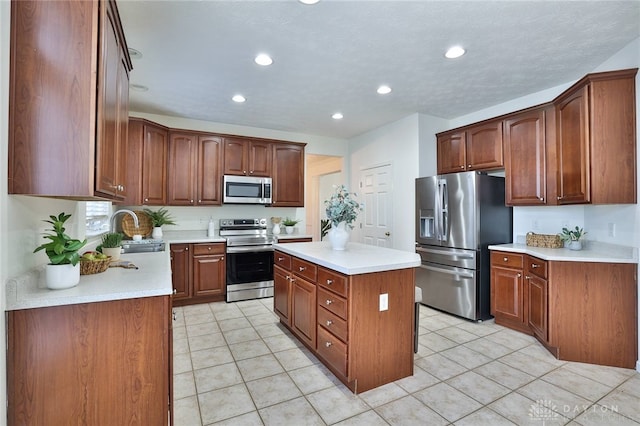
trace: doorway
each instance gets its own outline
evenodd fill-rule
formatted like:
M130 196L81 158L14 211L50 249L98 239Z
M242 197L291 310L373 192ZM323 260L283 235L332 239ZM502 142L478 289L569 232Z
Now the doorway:
M334 190L332 185L339 185L345 183L344 171L344 161L343 157L310 154L306 154L305 208L306 212L306 234L312 235L314 241L321 241L321 221L326 217L324 204L324 200L328 199Z

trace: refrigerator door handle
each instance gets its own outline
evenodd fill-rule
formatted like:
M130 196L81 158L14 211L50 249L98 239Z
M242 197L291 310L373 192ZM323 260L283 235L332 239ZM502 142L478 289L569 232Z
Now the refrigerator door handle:
M420 268L440 273L448 274L449 275L454 275L463 278L474 278L474 274L461 273L454 270L452 270L430 266L424 265L425 264L421 265L420 264Z
M435 224L434 228L435 236L438 241L442 241L441 234L441 179L436 179L437 187L435 193L435 205L434 218Z
M441 192L441 213L442 217L441 224L441 241L448 241L449 237L448 207L448 192L447 181L443 179L441 182L442 187Z
M434 254L445 256L457 257L459 258L470 259L474 258L474 255L469 253L452 251L447 251L431 249L428 249L420 247L416 247L416 251L425 253Z

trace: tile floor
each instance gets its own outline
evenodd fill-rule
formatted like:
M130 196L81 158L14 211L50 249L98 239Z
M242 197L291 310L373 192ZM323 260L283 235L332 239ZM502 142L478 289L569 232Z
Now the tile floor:
M473 323L421 306L420 321L419 352L415 356L415 375L355 396L343 385L279 323L270 298L229 304L223 302L175 308L177 318L174 324L174 411L176 426L221 425L482 425L640 425L640 373L630 370L559 361L552 357L534 338L495 325L492 321Z

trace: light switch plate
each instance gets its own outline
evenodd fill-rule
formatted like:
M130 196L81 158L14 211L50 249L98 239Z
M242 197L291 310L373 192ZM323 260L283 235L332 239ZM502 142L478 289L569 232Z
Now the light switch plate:
M384 311L388 310L388 294L386 293L384 294L380 294L379 297L379 309L380 311Z

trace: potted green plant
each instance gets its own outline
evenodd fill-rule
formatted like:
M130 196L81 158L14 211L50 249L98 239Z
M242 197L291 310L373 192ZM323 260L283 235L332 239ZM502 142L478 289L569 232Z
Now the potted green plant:
M122 242L124 235L120 233L107 233L102 235L102 243L97 248L97 250L108 256L110 256L112 261L117 261L120 257L122 246Z
M50 261L45 268L45 281L48 288L53 289L61 289L73 287L79 283L80 277L80 270L79 263L80 259L79 250L86 244L87 240L81 241L77 239L73 239L65 233L64 223L72 216L63 212L56 216L50 214L50 220L43 220L52 225L52 229L46 230L53 232L48 234L44 234L44 238L50 241L42 244L34 250L34 253L44 250Z
M171 216L167 209L160 208L156 212L148 208L145 208L144 211L151 219L154 228L152 232L152 238L157 239L161 238L163 236L161 227L164 225L175 225L175 222Z
M355 220L362 209L362 205L358 203L355 199L356 194L348 191L344 185L334 186L335 191L330 198L324 202L326 210L327 219L331 222L331 228L328 233L328 237L332 247L335 250L344 250L349 236L346 226L353 230Z
M569 249L574 250L582 250L582 243L581 239L588 233L581 228L575 225L575 228L571 230L566 227L562 227L562 233L558 234L561 239L566 243Z
M286 233L291 235L294 231L294 226L301 221L296 219L291 219L288 217L282 221L282 223L285 227Z

